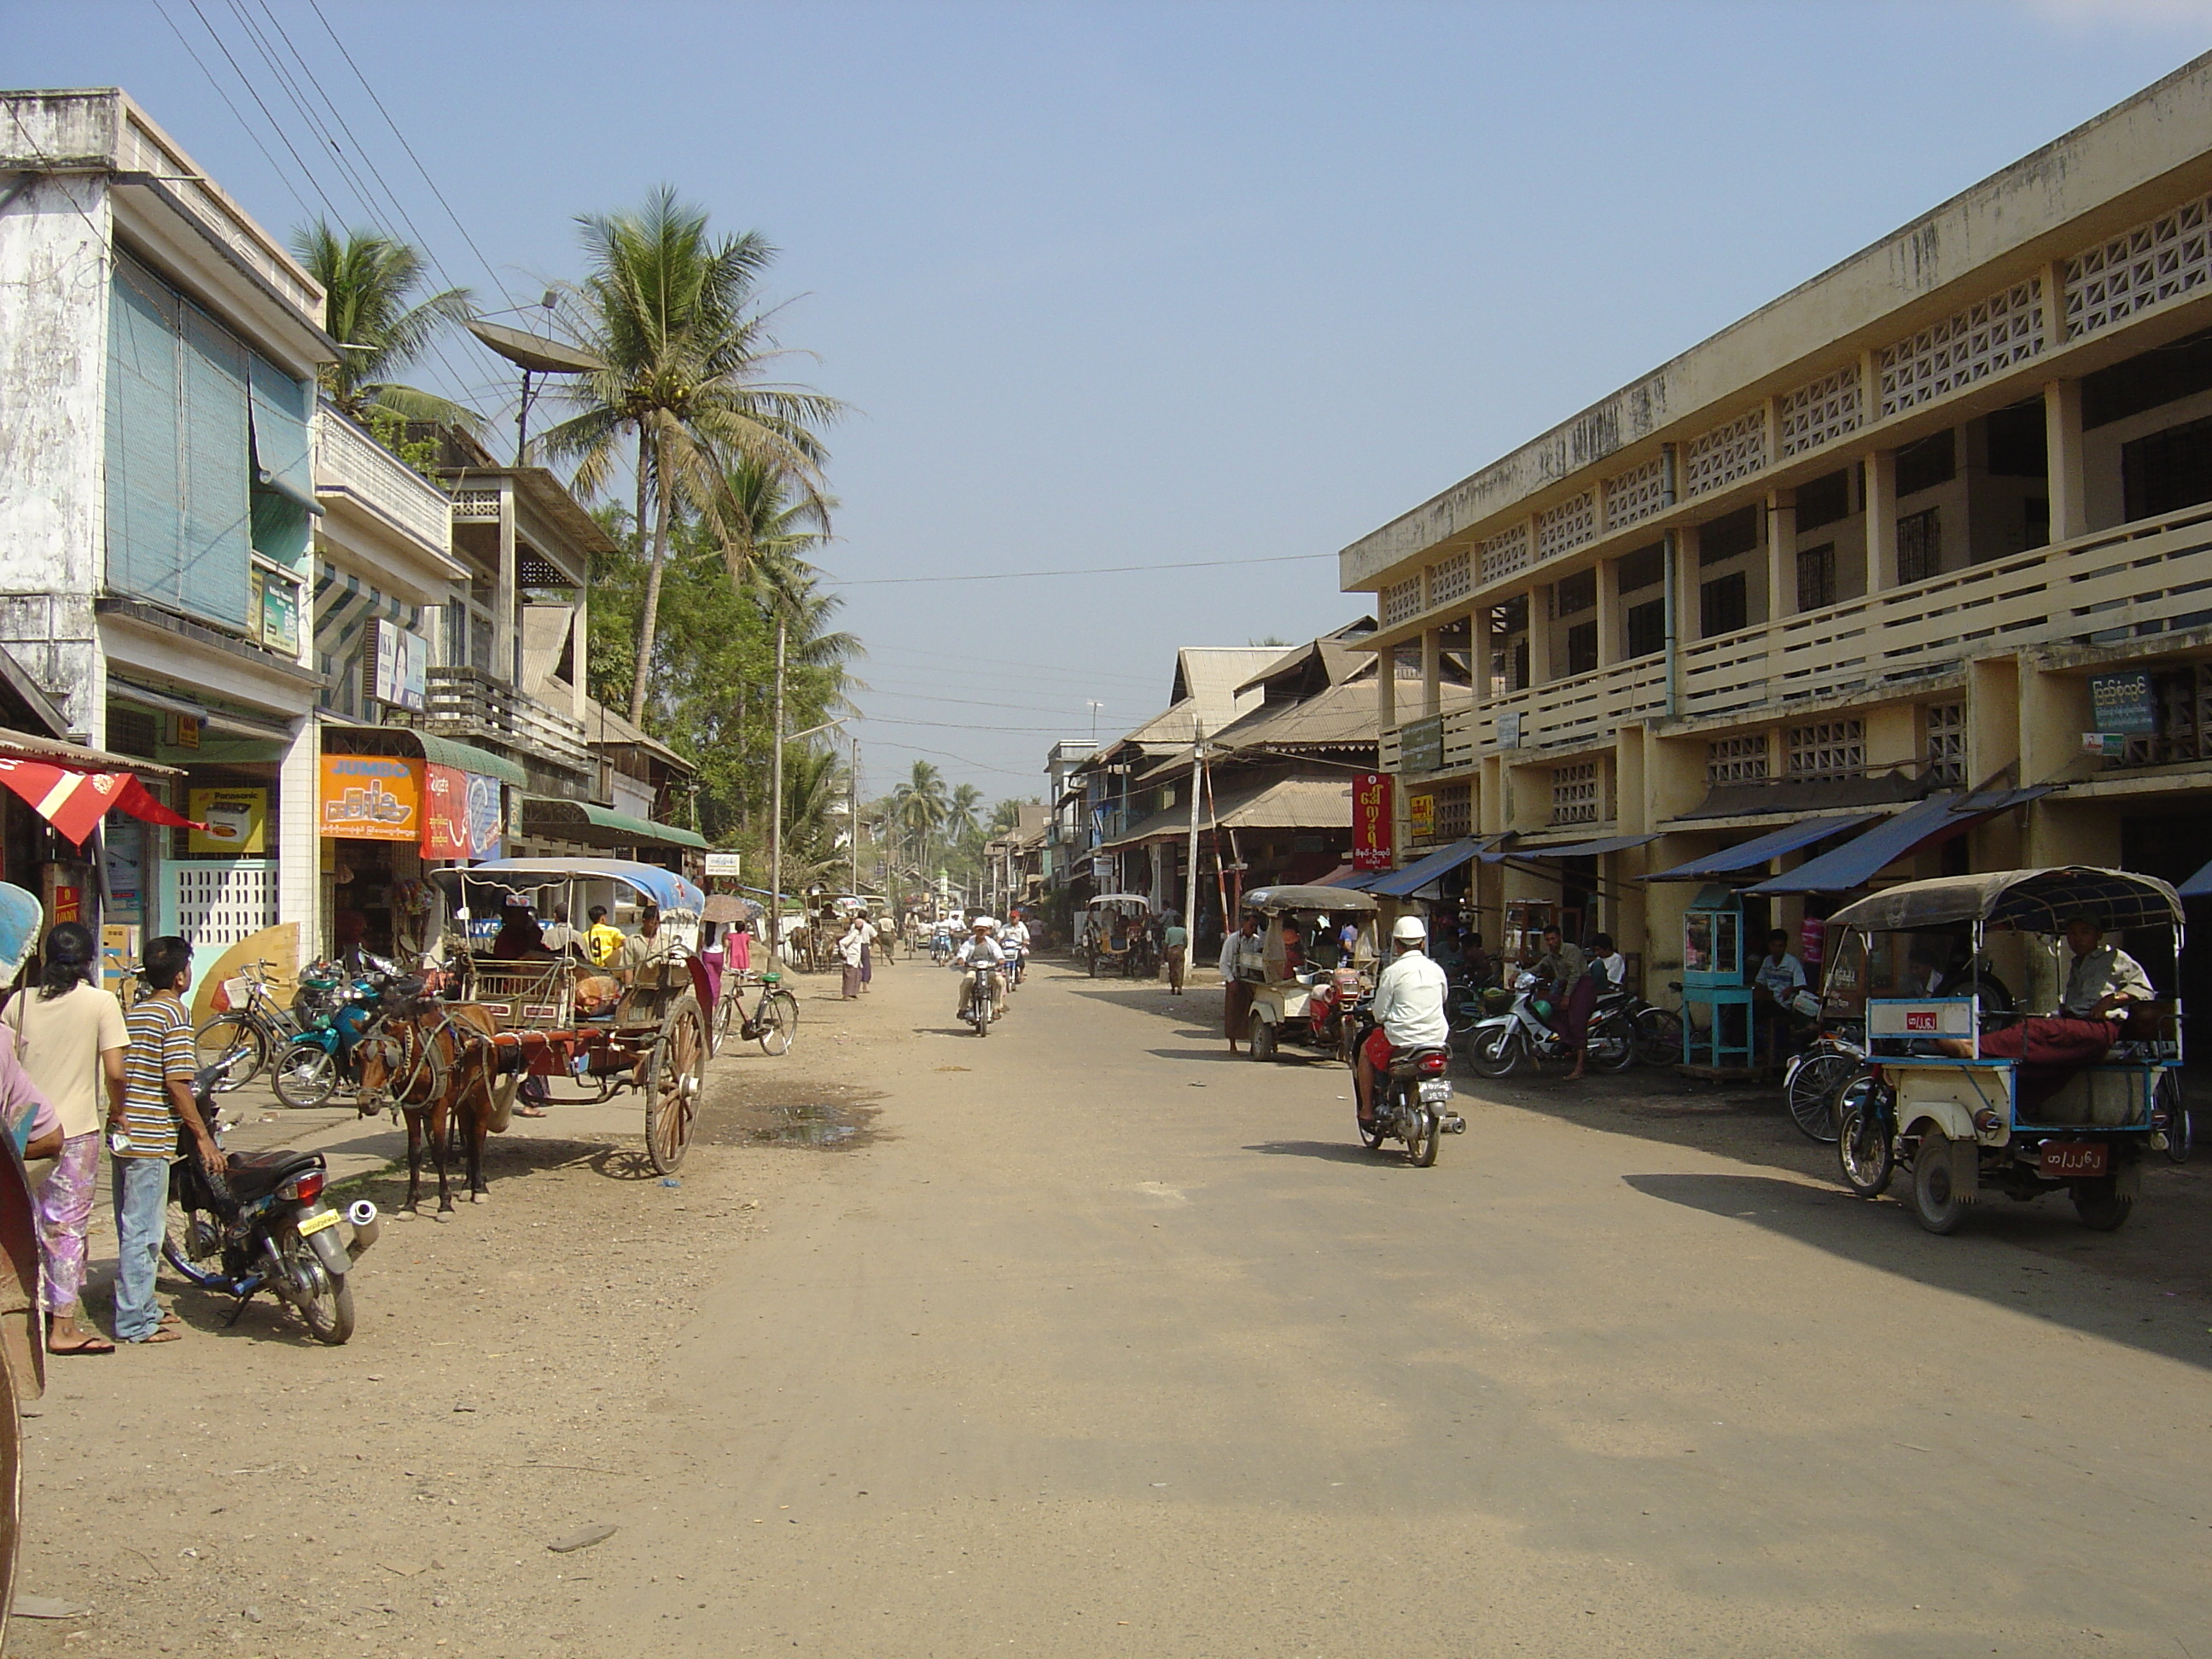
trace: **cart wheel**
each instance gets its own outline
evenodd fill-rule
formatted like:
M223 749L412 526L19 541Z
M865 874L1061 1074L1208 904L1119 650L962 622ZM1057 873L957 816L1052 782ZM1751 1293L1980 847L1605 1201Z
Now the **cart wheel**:
M1871 1200L1888 1188L1894 1171L1894 1145L1877 1112L1874 1111L1870 1085L1847 1088L1842 1097L1838 1146L1844 1183L1857 1196Z
M766 994L759 1008L757 1022L758 1041L763 1052L772 1056L787 1053L794 1039L799 1019L799 1003L792 994L779 988Z
M2110 1176L2074 1182L2071 1186L2071 1197L2079 1218L2084 1225L2094 1231L2112 1231L2123 1225L2130 1216L2134 1202L2133 1196L2119 1194L2115 1176Z
M1918 1224L1933 1234L1946 1235L1956 1230L1966 1211L1966 1199L1954 1188L1952 1140L1940 1131L1930 1127L1922 1133L1912 1165L1912 1206Z
M1279 1047L1276 1029L1255 1012L1250 1018L1249 1046L1251 1058L1256 1061L1269 1061L1278 1058Z
M704 1022L696 1002L686 1001L674 1013L652 1050L646 1080L646 1139L647 1153L655 1169L663 1175L672 1174L683 1162L690 1138L704 1067L706 1041Z

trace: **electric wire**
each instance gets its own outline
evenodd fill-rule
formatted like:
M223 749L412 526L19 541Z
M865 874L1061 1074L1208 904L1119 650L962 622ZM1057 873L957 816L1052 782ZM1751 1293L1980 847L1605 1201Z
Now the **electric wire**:
M267 162L271 174L294 200L304 216L313 211L231 96L171 15L163 0L155 0L155 9L221 100L231 112L244 133Z

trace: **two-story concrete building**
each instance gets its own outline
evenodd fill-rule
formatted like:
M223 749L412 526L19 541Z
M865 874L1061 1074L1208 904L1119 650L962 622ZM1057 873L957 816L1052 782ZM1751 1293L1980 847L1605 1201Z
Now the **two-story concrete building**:
M1381 629L1370 643L1413 677L1384 676L1381 763L1399 776L1398 860L1433 860L1426 896L1464 902L1489 931L1564 913L1571 926L1609 927L1661 971L1680 962L1679 915L1695 882L1645 880L1689 866L1753 886L1753 921L1795 927L1856 887L1950 869L2087 860L2185 877L2212 848L2212 58L2205 58L1942 205L1343 550L1341 586L1376 596ZM1426 795L1429 841L1411 836L1407 802ZM1452 698L1450 664L1468 669L1473 696Z

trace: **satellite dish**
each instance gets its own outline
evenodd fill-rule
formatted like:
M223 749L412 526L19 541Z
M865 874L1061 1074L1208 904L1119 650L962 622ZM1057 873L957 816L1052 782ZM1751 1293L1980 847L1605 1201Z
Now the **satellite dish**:
M483 345L526 370L544 374L574 374L603 370L607 365L596 355L513 327L471 319L465 326Z

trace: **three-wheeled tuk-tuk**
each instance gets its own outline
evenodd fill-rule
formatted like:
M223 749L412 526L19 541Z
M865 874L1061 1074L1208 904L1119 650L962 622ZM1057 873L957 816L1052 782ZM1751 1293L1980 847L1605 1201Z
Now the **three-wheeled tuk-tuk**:
M1376 899L1356 890L1320 885L1285 885L1254 889L1243 896L1243 908L1262 917L1263 977L1253 981L1249 1051L1255 1060L1274 1059L1283 1041L1323 1050L1351 1064L1357 1029L1351 1012L1372 981L1353 958L1376 959L1374 919L1378 908ZM1337 934L1346 920L1357 921L1364 947L1346 957Z
M1139 894L1119 893L1097 896L1088 901L1080 950L1091 976L1116 972L1127 977L1140 977L1151 973L1149 926L1152 911L1152 902Z
M1899 1163L1911 1171L1911 1206L1923 1227L1948 1234L1984 1190L2024 1201L2064 1188L2084 1224L2109 1231L2126 1221L2139 1191L2141 1162L2164 1146L2179 1084L2181 1008L2172 1000L2122 1003L2118 1018L2051 1018L1992 1010L1979 994L1942 995L1942 965L1966 957L2024 992L2022 1007L2061 1012L2075 959L2063 941L2070 924L2108 936L2150 929L2166 933L2172 951L2158 965L2170 975L2179 956L2184 917L2179 898L2165 881L2118 870L2064 866L1905 883L1853 903L1828 919L1841 941L1832 947L1824 991L1824 1021L1861 1023L1868 1053L1864 1071L1841 1091L1838 1142L1844 1182L1864 1198L1882 1193ZM2112 969L2102 954L2081 959L2090 978Z

